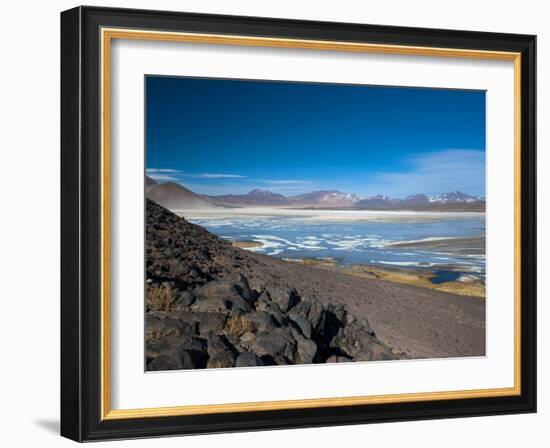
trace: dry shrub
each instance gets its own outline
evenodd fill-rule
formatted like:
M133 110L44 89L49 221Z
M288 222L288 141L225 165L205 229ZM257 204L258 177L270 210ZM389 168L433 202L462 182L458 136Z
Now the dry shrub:
M251 322L245 319L244 317L235 315L231 315L227 320L225 326L226 331L231 334L239 337L245 333L255 331L255 325Z
M169 311L176 299L176 292L173 288L163 285L157 286L149 286L147 289L147 304L149 309L157 311Z

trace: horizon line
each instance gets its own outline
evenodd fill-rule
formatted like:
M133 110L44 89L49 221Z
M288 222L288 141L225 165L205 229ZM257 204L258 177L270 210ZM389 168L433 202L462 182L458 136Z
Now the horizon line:
M387 195L389 194L380 193L372 195L365 195L334 189L323 189L313 190L291 195L274 192L268 189L256 187L244 193L234 193L210 194L198 193L189 188L184 184L176 179L162 180L157 180L154 175L145 174L145 177L154 180L158 185L173 183L189 190L195 194L211 197L230 196L245 196L255 191L268 193L281 196L285 198L291 198L310 194L323 192L326 193L339 193L347 195L356 196L359 200L383 197L391 199L404 199L420 195L426 196L428 198L453 193L458 193L466 195L476 199L485 201L486 197L463 192L463 191L456 189L433 194L423 193L419 192L400 197Z

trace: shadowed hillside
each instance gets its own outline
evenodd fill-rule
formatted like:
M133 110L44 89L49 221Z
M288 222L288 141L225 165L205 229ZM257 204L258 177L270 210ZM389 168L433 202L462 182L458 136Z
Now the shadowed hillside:
M146 192L147 197L166 208L171 210L194 209L203 209L214 208L217 206L206 198L193 192L179 184L174 182L158 183L153 184L147 181Z

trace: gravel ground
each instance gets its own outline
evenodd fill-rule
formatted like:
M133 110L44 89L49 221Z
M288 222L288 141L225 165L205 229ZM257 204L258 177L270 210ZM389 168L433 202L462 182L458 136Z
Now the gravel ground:
M475 356L485 356L485 300L475 297L462 296L374 279L359 278L338 272L334 272L321 266L305 266L263 255L246 252L245 256L255 259L258 263L251 263L249 277L261 277L266 272L284 279L290 284L325 303L343 303L354 315L367 317L379 338L396 350L401 351L414 358L429 358Z

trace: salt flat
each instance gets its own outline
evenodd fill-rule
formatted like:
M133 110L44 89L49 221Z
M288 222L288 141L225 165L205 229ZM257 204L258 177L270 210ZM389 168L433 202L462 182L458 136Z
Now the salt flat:
M418 222L435 221L451 219L465 219L482 217L486 214L482 212L439 212L417 211L389 211L367 210L340 210L302 209L278 207L261 207L223 208L216 208L181 210L171 210L178 215L190 219L259 218L282 217L305 220L329 222L383 221L388 222Z

